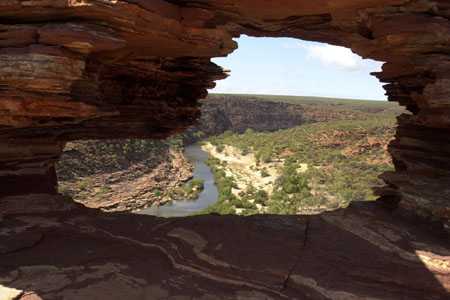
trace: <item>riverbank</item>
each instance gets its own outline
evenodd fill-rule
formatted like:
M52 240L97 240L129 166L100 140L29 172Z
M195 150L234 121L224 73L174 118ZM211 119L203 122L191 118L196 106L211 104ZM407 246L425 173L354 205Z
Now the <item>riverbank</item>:
M233 189L233 194L237 195L251 186L257 189L263 190L269 194L272 194L275 180L281 175L281 171L283 164L283 160L274 161L267 163L262 163L257 160L254 153L250 153L244 152L230 145L225 145L220 148L215 146L208 142L207 142L202 145L202 149L210 154L214 158L220 160L226 175L231 177L237 182L237 188Z
M200 212L217 202L218 198L218 190L216 186L214 176L206 162L209 157L207 152L203 150L199 144L196 144L185 147L184 154L185 157L193 167L192 180L195 181L200 181L204 184L202 190L195 199L181 198L174 199L171 201L163 205L157 204L142 210L136 213L147 215L152 215L160 217L183 217L192 215Z
M275 214L289 214L314 215L348 206L352 201L371 201L377 199L372 188L383 185L378 175L394 168L387 152L387 146L393 137L395 122L393 116L355 121L339 121L324 123L309 124L287 130L283 130L273 133L260 133L249 131L242 135L227 133L217 137L213 137L202 147L211 154L209 164L213 170L219 189L219 201L204 212L209 213L248 215L264 213Z

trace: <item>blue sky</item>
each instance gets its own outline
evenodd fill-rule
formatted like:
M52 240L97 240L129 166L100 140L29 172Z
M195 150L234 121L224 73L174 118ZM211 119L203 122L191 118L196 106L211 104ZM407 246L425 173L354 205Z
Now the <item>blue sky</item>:
M385 100L386 96L381 83L374 77L369 72L379 71L382 63L371 60L365 60L353 53L348 49L331 45L285 38L255 38L244 36L237 40L239 47L235 52L225 58L214 58L213 62L232 71L227 79L217 82L217 87L210 92L224 93L268 94L279 95L324 96L342 98Z

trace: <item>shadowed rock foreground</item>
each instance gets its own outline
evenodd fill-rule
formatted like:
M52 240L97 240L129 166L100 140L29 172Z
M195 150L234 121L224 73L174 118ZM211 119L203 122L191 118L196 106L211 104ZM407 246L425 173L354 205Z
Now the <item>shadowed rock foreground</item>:
M400 221L372 204L356 205L348 209L318 216L270 216L236 217L207 216L188 218L162 219L149 216L122 214L107 214L77 206L59 198L31 199L26 208L17 206L1 223L0 268L0 293L3 299L256 299L447 299L450 286L450 246L448 240L431 237L425 228ZM54 213L38 213L49 207L53 207ZM14 296L8 298L7 292Z

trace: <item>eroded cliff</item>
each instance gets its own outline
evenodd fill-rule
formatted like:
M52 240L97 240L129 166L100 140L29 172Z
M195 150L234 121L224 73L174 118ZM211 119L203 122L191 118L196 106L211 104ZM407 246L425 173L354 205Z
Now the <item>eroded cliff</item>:
M201 105L201 116L195 125L183 133L184 139L189 143L197 141L203 138L224 133L225 131L229 131L237 133L244 133L248 128L260 132L267 132L290 128L307 123L322 122L337 120L350 120L363 119L367 117L367 113L381 113L383 110L368 111L370 110L362 111L348 103L339 107L333 105L331 99L322 99L322 101L314 99L307 101L298 100L293 103L289 103L273 95L262 97L248 95L214 94L200 101ZM394 114L403 111L392 104L392 110Z
M192 166L183 155L182 146L171 140L164 141L152 140L91 140L68 143L57 166L57 172L59 183L59 192L88 207L101 209L105 211L132 211L144 208L153 204L166 202L172 200L172 194L192 177Z

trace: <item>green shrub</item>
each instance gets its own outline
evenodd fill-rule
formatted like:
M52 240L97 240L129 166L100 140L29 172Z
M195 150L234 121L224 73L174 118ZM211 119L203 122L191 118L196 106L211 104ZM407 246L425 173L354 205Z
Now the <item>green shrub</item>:
M255 203L263 205L265 205L269 198L267 192L263 190L258 190L255 194Z
M248 147L244 147L241 151L241 155L244 156L248 155L250 153L250 149Z
M261 176L264 178L271 176L270 175L265 168L260 171L261 172Z
M153 190L153 194L157 197L161 197L162 196L162 192L158 189L154 189L156 190Z
M218 153L222 153L224 150L224 145L222 144L220 144L216 146L216 150Z

